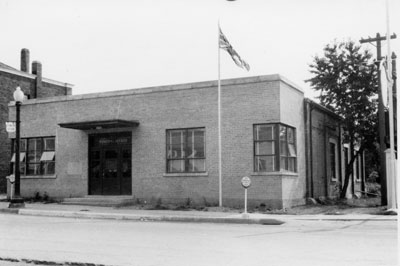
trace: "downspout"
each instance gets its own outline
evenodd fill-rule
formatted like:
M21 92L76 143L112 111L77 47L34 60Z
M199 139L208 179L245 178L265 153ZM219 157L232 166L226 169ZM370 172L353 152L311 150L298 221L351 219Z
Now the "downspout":
M314 191L313 172L313 151L312 132L312 115L313 107L311 103L310 104L309 117L310 121L309 126L309 137L310 155L310 193L311 198L314 198Z
M303 112L304 118L304 125L305 131L304 129L305 135L304 133L305 145L305 156L306 168L305 166L306 176L305 180L306 184L306 198L309 198L310 196L310 184L309 175L310 177L309 171L310 173L308 162L309 164L309 133L307 130L309 121L308 118L308 111L310 104L306 101L308 100L304 100Z
M327 154L328 150L327 147L329 144L329 140L327 130L326 119L326 115L324 112L324 157L325 181L325 189L326 189L325 193L325 197L329 198L329 180L328 163L328 158Z

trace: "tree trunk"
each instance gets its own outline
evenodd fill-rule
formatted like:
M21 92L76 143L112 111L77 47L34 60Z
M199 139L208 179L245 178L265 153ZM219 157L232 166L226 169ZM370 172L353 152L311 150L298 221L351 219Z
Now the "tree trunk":
M353 165L355 160L361 153L364 148L362 145L359 150L355 153L357 154L353 154L353 145L350 150L351 154L351 158L350 162L346 165L345 174L345 178L343 186L340 194L340 198L343 199L346 197L346 194L350 178L351 173L352 175L353 169Z

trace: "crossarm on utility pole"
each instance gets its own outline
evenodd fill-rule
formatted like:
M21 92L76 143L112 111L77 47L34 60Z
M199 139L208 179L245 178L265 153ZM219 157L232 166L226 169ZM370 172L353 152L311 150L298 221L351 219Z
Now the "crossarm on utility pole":
M387 39L386 36L384 36L380 37L378 33L377 36L378 37L365 39L361 38L362 39L358 42L362 43L366 43L368 42L370 43L379 41L383 41ZM396 39L396 37L397 37L395 33L390 36L390 39Z

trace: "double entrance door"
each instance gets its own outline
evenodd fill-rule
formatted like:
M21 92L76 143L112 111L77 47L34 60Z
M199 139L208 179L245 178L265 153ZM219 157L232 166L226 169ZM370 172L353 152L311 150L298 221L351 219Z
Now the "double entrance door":
M124 133L97 134L89 135L89 195L131 195L132 187L132 181L131 152L132 148L131 141L131 132L122 132Z

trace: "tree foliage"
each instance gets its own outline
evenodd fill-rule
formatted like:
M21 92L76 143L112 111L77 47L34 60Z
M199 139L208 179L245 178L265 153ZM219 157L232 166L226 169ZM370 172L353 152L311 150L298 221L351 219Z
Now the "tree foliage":
M351 41L347 42L328 44L323 50L324 54L322 57L316 56L313 58L313 62L309 65L312 78L306 80L314 90L320 92L319 98L320 104L335 112L343 118L343 122L346 132L346 138L350 145L351 150L358 146L358 152L352 152L351 160L346 167L345 181L342 189L341 198L345 197L350 175L353 169L352 165L358 154L367 149L375 149L374 145L377 139L377 96L378 89L377 68L372 59L372 54L366 50L362 51L360 46Z

